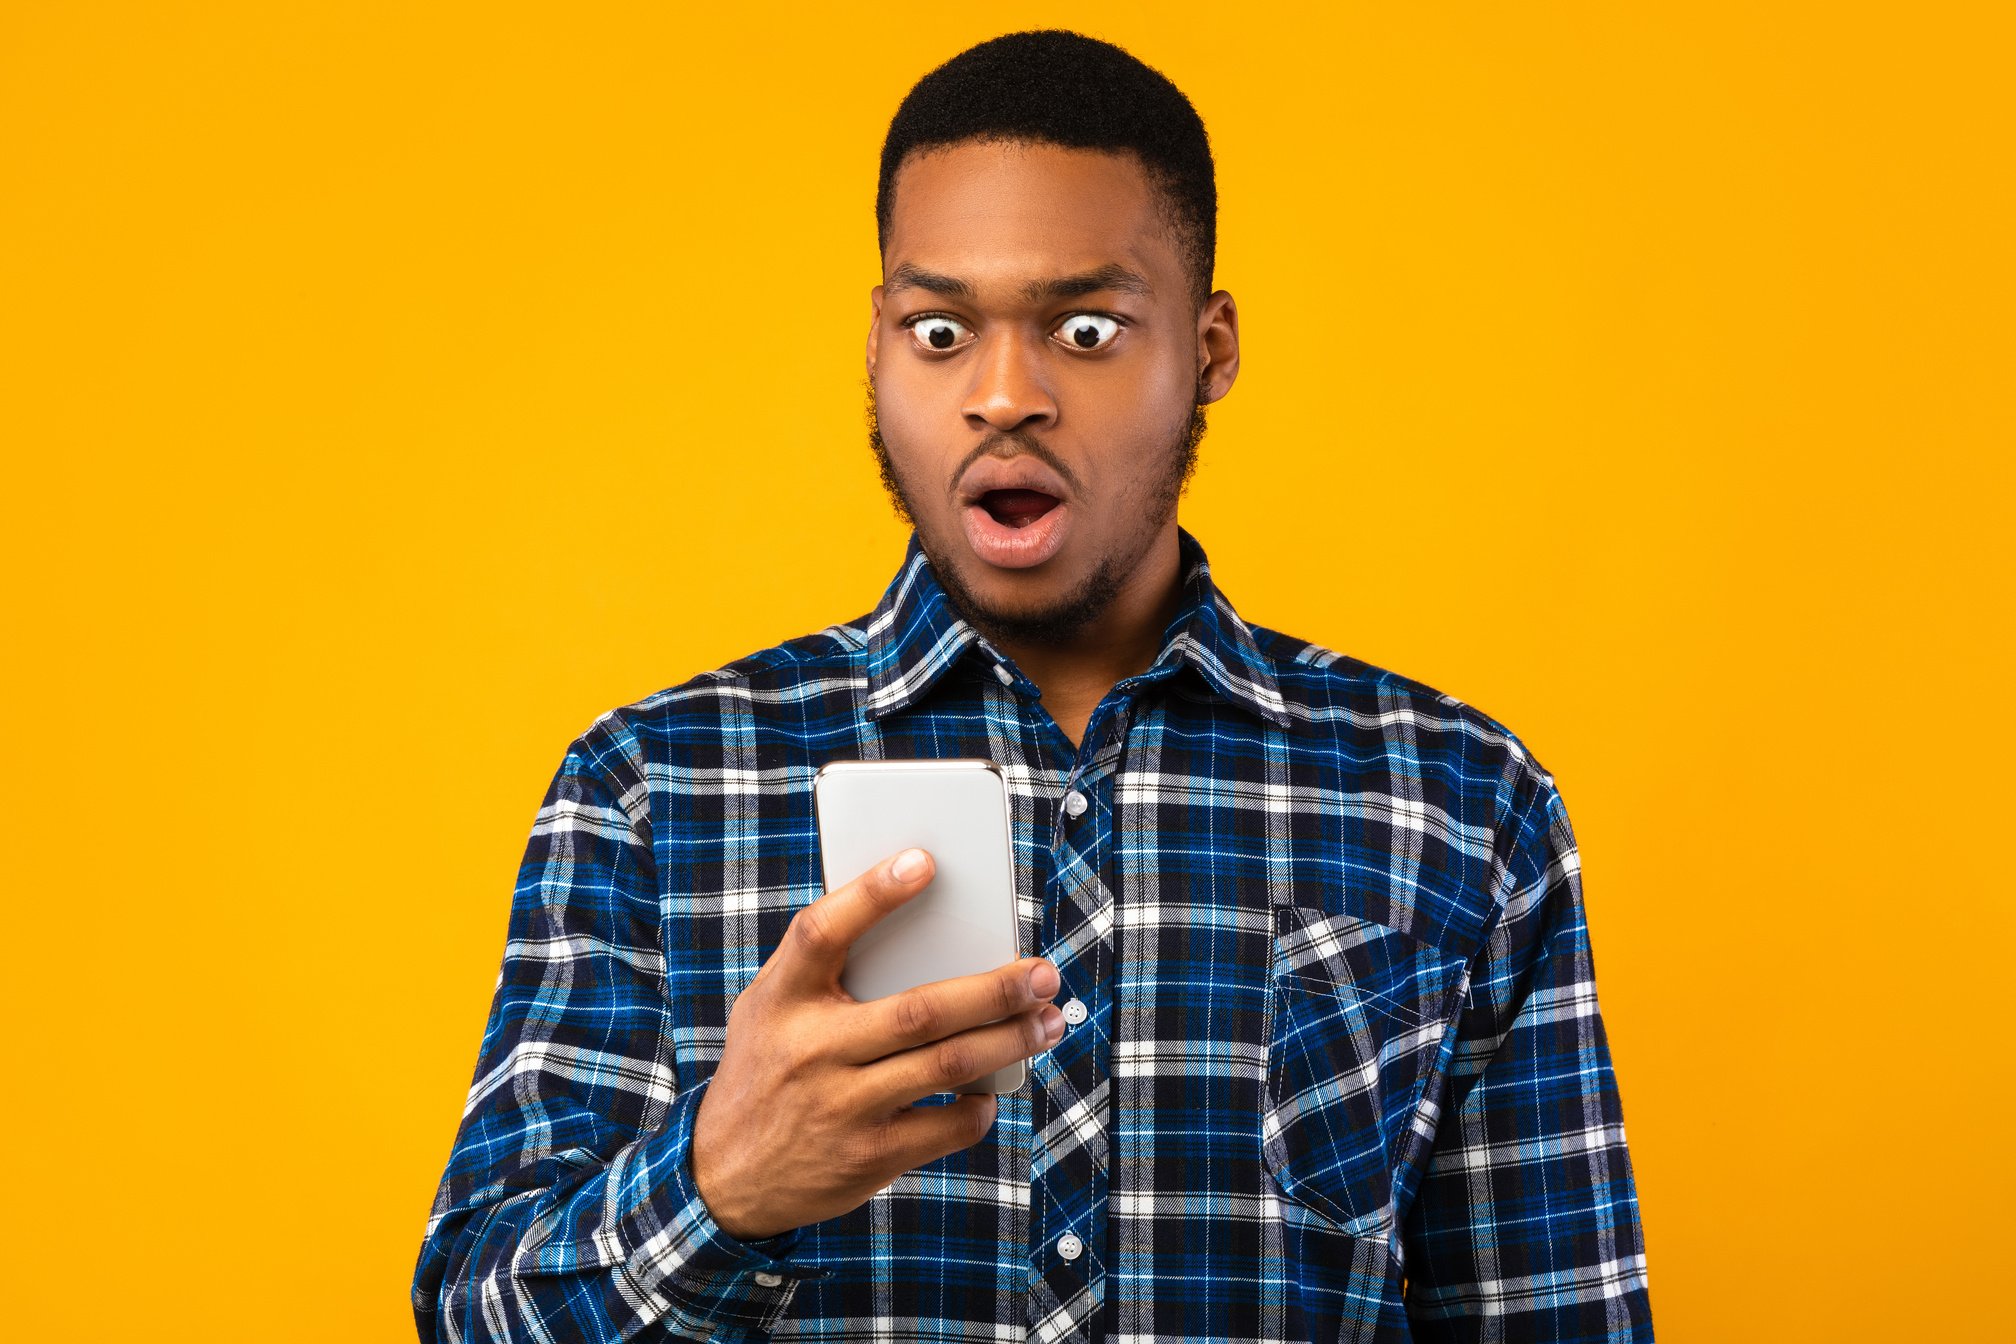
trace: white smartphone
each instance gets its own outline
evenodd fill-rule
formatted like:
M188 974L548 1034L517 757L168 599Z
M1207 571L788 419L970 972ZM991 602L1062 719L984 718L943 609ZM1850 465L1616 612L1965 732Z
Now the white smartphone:
M1009 806L1005 778L996 763L982 759L835 761L820 767L813 785L825 886L830 892L907 847L927 849L936 864L933 877L920 894L883 919L853 945L842 974L842 987L857 1000L868 1001L937 980L994 970L1021 957ZM1026 1061L1022 1060L954 1090L962 1094L1011 1092L1021 1087L1027 1075Z

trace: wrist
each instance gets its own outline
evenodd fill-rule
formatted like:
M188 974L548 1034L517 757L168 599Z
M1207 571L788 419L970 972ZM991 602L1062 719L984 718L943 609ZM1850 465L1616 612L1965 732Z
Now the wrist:
M732 1192L744 1186L730 1173L725 1181L709 1128L707 1098L703 1097L695 1122L688 1166L694 1188L717 1227L731 1238L745 1243L776 1234L758 1227L749 1210L740 1207L732 1198Z

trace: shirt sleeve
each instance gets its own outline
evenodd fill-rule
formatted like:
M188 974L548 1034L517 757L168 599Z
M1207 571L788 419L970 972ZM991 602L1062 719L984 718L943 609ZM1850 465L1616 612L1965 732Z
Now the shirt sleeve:
M1576 845L1566 810L1551 777L1540 771L1538 789L1514 826L1510 859L1501 870L1502 910L1473 964L1448 1071L1441 1117L1419 1190L1403 1226L1408 1314L1417 1339L1428 1341L1576 1342L1652 1340L1643 1235L1619 1096L1598 1004Z
M572 743L544 798L519 870L502 963L463 1116L429 1216L411 1291L422 1344L469 1341L763 1340L803 1280L826 1275L789 1262L798 1232L744 1244L717 1226L693 1184L688 1157L704 1081L682 1089L675 1073L665 982L661 913L641 752L614 710Z

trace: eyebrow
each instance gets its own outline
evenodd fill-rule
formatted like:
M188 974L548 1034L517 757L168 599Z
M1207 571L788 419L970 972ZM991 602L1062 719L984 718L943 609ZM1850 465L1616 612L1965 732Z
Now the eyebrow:
M1073 298L1104 291L1114 291L1152 297L1153 289L1145 277L1121 265L1109 264L1081 274L1028 282L1021 288L1021 298L1030 303L1038 303L1046 299ZM978 297L974 287L964 279L933 272L906 262L896 267L885 287L886 293L914 287L947 297L973 301Z

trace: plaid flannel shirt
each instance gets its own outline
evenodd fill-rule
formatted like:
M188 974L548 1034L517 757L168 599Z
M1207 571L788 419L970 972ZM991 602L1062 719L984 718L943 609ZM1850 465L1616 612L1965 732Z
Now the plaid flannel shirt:
M515 890L503 960L467 1103L424 1235L412 1296L422 1340L916 1340L1159 1341L1651 1340L1637 1195L1595 985L1574 839L1555 780L1505 727L1443 693L1354 659L1241 621L1213 583L1201 546L1182 530L1183 603L1151 668L1112 687L1075 747L1040 705L1040 689L954 612L916 541L872 614L757 653L599 717L569 748L540 808ZM810 783L829 759L991 757L1009 781L1023 946L1058 964L1069 1025L978 1144L906 1174L849 1214L749 1244L724 1234L696 1193L687 1160L696 1110L723 1050L729 1009L802 907L823 892Z

